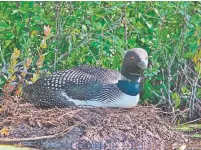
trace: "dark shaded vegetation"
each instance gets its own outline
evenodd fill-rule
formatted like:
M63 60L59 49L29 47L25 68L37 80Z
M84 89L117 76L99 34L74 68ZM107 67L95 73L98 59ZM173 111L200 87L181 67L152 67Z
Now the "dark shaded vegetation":
M201 19L201 2L0 2L0 69L0 88L1 96L10 94L21 95L21 83L25 81L33 82L40 76L58 70L69 68L82 64L98 65L116 70L120 70L123 55L125 51L134 47L140 47L146 49L149 54L149 67L145 72L145 79L140 103L145 104L156 104L165 110L175 115L174 123L196 118L200 117L201 103L201 59L200 35Z

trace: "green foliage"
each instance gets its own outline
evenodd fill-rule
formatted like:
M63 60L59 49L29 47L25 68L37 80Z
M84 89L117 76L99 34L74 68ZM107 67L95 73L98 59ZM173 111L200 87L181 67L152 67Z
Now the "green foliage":
M174 92L173 94L172 92L172 98L174 102L175 106L173 107L178 108L180 106L181 100L180 95L179 97L178 93Z
M176 128L176 129L182 131L180 132L189 133L191 134L189 136L193 138L200 139L201 138L201 134L199 134L199 132L201 128L201 124L185 124L181 125L177 125Z
M7 74L6 66L10 65L10 59L14 49L15 48L19 49L21 53L17 62L23 62L28 58L32 58L31 68L29 71L31 74L36 73L36 64L41 55L45 55L43 64L40 68L41 72L47 70L51 72L53 71L71 67L82 64L100 65L111 69L120 70L123 55L126 50L136 47L141 47L147 50L149 54L149 68L145 72L146 79L143 91L142 100L148 100L152 103L161 103L170 106L175 109L179 109L183 101L189 103L192 92L192 85L185 82L184 75L181 75L183 70L192 60L195 65L196 74L200 74L199 62L200 52L199 48L200 42L201 10L200 12L201 2L72 2L0 2L0 52L1 57L0 60L2 69L1 74L5 75L0 80L1 87L5 84L6 80L4 79ZM44 39L44 26L51 26L51 34ZM201 90L197 88L197 99L201 98ZM182 97L187 94L187 98Z
M194 138L201 139L201 134L194 134L190 137Z
M185 124L183 125L178 125L177 124L176 129L181 131L184 132L190 132L195 131L194 128L196 127L200 127L200 125L198 124Z

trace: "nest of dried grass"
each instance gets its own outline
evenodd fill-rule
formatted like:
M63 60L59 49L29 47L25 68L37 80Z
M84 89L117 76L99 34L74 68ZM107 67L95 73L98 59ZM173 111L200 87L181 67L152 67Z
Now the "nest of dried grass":
M122 149L140 149L144 150L157 149L175 149L187 141L183 134L173 129L165 120L160 118L161 111L152 106L138 106L132 109L86 108L65 108L59 109L55 108L51 109L43 109L37 108L30 104L24 103L22 99L11 97L4 100L2 115L0 125L0 130L4 127L9 128L9 135L1 135L0 143L9 144L23 144L27 146L33 146L42 149L49 149L47 150L55 149L59 150L66 149Z

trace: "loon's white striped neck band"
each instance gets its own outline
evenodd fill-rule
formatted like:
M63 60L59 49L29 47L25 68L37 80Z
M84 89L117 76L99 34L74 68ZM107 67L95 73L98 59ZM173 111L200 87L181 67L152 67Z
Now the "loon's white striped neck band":
M133 82L131 80L124 77L123 79L129 82ZM134 81L136 82L140 82L141 80L140 76L138 79L139 80Z
M130 75L134 75L141 76L141 74L135 73L127 73Z

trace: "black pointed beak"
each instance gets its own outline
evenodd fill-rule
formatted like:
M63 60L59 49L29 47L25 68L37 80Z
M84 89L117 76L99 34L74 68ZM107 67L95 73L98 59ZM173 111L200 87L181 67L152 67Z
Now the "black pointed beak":
M141 60L141 61L137 63L137 66L144 70L145 69L147 68L147 62L145 60Z

